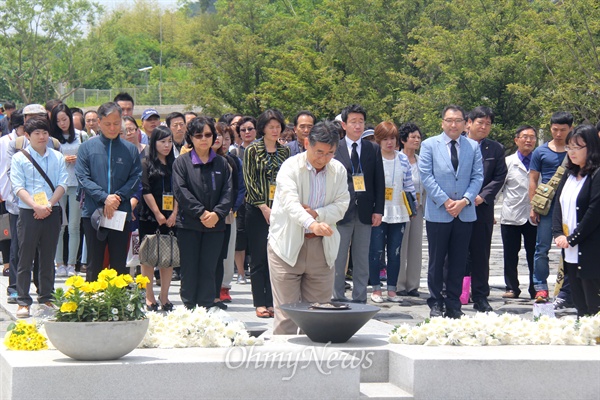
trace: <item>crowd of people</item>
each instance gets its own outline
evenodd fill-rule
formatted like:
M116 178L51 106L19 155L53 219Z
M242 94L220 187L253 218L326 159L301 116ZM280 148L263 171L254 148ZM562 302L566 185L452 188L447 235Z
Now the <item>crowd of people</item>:
M553 240L562 251L560 270L562 286L553 303L557 309L574 305L579 316L600 312L600 269L595 261L600 255L600 178L596 177L600 161L600 139L596 127L587 124L574 127L572 114L556 112L550 122L551 141L536 148L538 129L525 124L515 131L516 152L506 158L504 146L488 138L495 119L494 111L482 105L467 113L457 105L446 106L441 115L442 132L427 139L413 122L398 126L390 120L368 125L366 110L359 105L348 105L334 121L319 121L310 111L300 111L287 126L283 113L273 108L256 117L230 114L215 118L190 112L168 114L163 123L156 109L143 110L140 125L133 116L134 98L122 92L114 100L86 113L55 100L18 109L10 103L0 142L1 213L9 222L12 239L0 241L5 271L9 273L8 302L18 304L17 318L30 316L32 271L40 304L51 305L55 279L84 273L88 281L96 280L100 271L108 266L124 274L136 263L135 248L156 233L177 237L180 264L158 268L141 261L140 272L161 286L157 297L151 283L146 290L147 310L174 310L168 291L172 280L181 280L180 298L185 307L227 308L236 271L238 284L246 284L248 271L257 318L274 318L275 334L295 334L298 328L279 307L292 302L367 302L371 285L370 301L401 303L406 296L420 297L423 228L429 241L428 281L430 316L462 317L461 307L471 301L478 312L494 311L489 303L489 263L496 197L503 192L500 225L504 247L505 299L521 296L517 269L522 236L529 270L528 294L536 302L548 302L549 251ZM540 184L557 195L544 197Z

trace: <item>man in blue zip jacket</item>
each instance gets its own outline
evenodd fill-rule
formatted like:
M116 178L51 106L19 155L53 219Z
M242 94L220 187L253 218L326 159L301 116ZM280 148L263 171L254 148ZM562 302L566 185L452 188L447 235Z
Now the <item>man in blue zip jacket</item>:
M88 250L88 265L86 281L95 281L102 268L106 245L110 255L110 266L120 274L128 273L126 266L127 246L129 241L131 212L130 198L139 187L142 171L139 155L135 146L120 137L122 122L122 111L118 104L111 102L101 105L97 112L99 120L99 134L79 147L75 170L77 178L85 196L82 213L82 222ZM92 224L92 218L96 210L102 211L105 218L111 219L118 210L126 213L126 221L122 230L99 228Z

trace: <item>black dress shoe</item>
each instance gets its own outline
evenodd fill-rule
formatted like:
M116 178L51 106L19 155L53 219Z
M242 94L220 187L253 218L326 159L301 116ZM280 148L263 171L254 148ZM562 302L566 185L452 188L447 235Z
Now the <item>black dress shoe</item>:
M445 313L445 317L453 319L459 319L463 316L465 315L461 310L457 309L447 309Z
M438 317L442 317L443 315L443 307L437 303L432 306L431 307L430 312L430 316L431 318Z
M180 275L178 271L174 269L172 275L172 281L179 281L181 280Z
M346 303L350 303L352 300L346 297L342 297L344 298L333 298L332 297L331 302Z
M488 299L483 298L482 299L478 299L474 300L474 303L473 308L478 311L481 312L491 312L494 310L493 309L487 300Z

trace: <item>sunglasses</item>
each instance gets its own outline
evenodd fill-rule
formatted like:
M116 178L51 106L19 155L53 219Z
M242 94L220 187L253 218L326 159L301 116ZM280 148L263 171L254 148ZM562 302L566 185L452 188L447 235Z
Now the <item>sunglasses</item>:
M255 128L242 128L241 127L240 132L244 133L245 132L251 132L255 130Z
M199 139L205 138L206 139L212 138L213 134L211 133L197 133L193 135L194 138Z

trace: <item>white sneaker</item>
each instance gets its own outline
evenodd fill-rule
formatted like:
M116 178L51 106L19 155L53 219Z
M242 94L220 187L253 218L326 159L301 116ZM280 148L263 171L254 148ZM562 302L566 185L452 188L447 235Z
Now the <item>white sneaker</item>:
M388 301L396 303L402 303L403 299L399 296L397 295L392 297L388 296Z
M72 265L68 265L66 269L67 276L69 276L69 277L77 275L75 268L76 267Z
M381 295L373 293L371 295L371 300L375 303L383 303L384 301Z
M67 268L63 265L56 267L56 277L67 277Z
M240 275L238 275L237 279L237 283L242 285L247 283L247 281L245 277L246 276Z
M29 306L27 306L19 305L16 313L16 317L19 318L29 318L30 316L30 310Z

